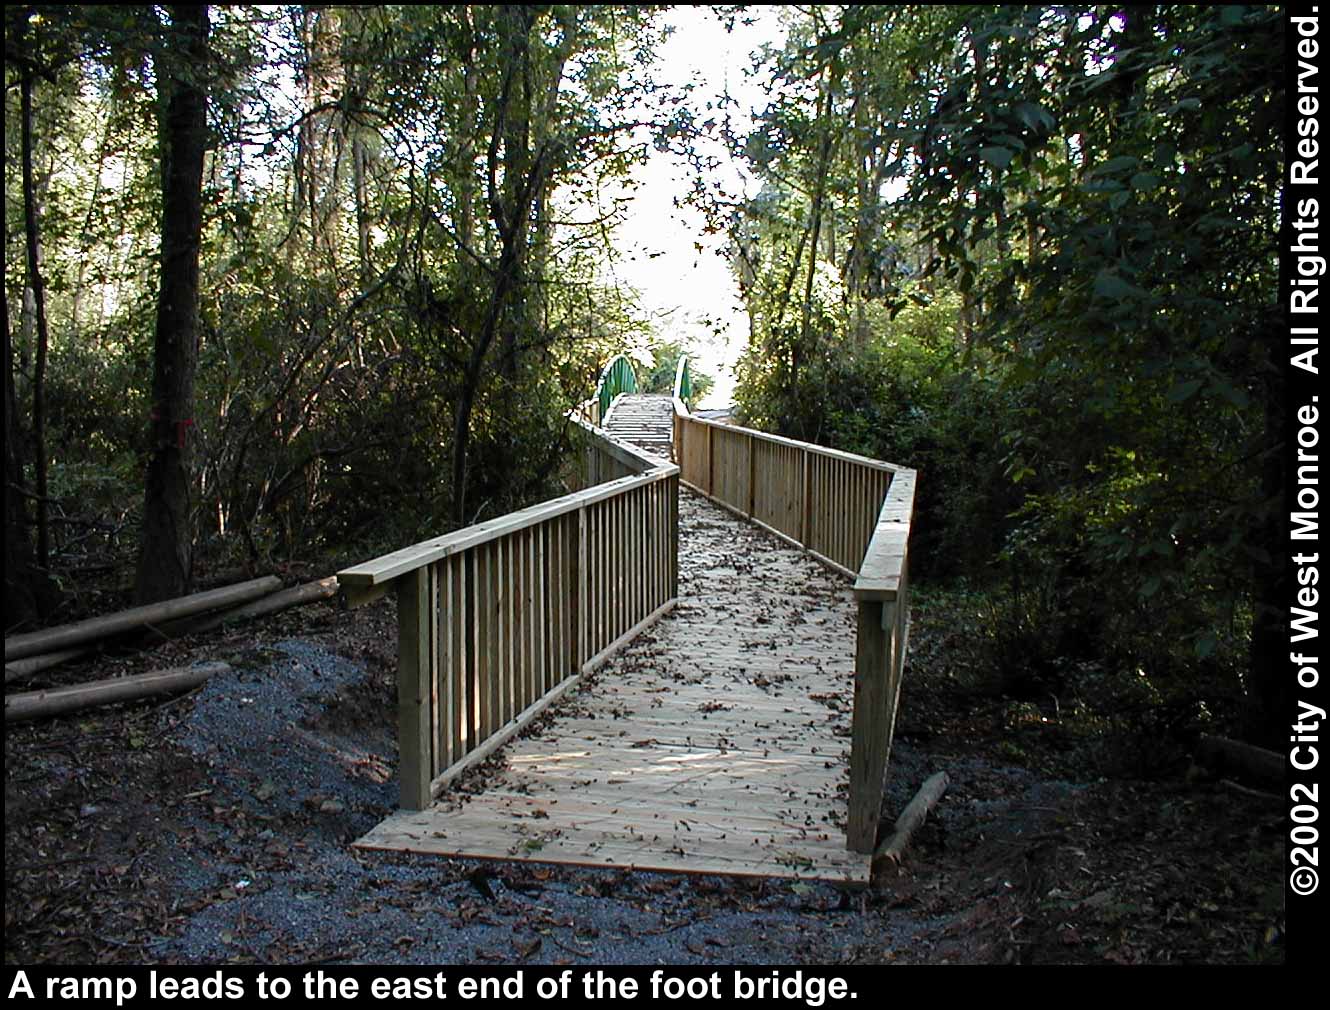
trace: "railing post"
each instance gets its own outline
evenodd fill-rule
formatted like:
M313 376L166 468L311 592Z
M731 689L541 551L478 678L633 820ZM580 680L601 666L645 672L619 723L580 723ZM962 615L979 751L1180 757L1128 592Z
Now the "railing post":
M800 532L800 541L806 550L810 548L811 526L810 469L810 453L805 449L801 449L802 463L802 482Z
M669 599L677 599L679 566L678 560L679 544L679 500L680 476L676 475L669 477L669 542Z
M432 650L433 604L431 589L431 566L426 565L397 579L399 644L398 675L400 807L410 810L424 810L432 800L430 787L432 775L430 702L434 675Z
M586 508L577 509L576 520L576 545L571 554L573 569L571 580L574 612L572 624L571 676L581 673L583 665L587 660L588 582L589 575L588 560L588 538Z
M708 496L714 496L714 453L713 446L714 426L709 423L706 427L707 436L706 440L707 454L707 471L706 492Z
M854 702L853 710L847 845L851 851L870 854L874 849L892 725L891 668L895 660L893 653L896 623L896 602L861 600L858 607Z
M748 518L752 519L755 513L755 437L750 434L747 439L748 443L748 503L747 512Z

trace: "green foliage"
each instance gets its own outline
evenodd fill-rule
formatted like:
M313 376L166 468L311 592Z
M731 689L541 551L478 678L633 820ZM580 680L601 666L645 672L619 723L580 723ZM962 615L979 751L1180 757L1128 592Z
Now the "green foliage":
M761 357L752 353L744 360L737 400L747 422L772 430L796 430L817 442L914 467L920 471L912 561L916 576L990 573L1020 496L1007 480L1002 421L1012 410L1011 394L994 375L976 366L963 367L955 336L959 323L959 300L952 295L929 299L916 289L905 308L893 318L884 306L867 306L863 311L872 339L826 346L818 357L806 361L803 380L793 392L761 371Z
M1272 553L1260 528L1269 509L1259 467L1269 446L1276 371L1271 359L1284 90L1269 68L1283 43L1279 11L1269 8L1049 7L840 8L806 15L769 67L772 81L787 84L742 147L765 186L735 228L736 266L755 334L740 377L739 402L751 424L916 466L921 475L913 559L916 572L965 574L1001 588L983 648L999 678L1017 692L1063 686L1093 669L1125 691L1140 671L1162 706L1187 696L1231 697L1254 603ZM905 199L888 204L883 183L894 175L909 183Z
M560 492L557 460L567 451L566 410L591 394L601 364L643 330L624 294L601 284L605 229L596 194L641 156L624 111L659 88L644 72L659 35L652 6L427 6L398 8L214 8L210 62L195 69L208 85L213 146L205 169L199 365L191 426L199 541L209 559L238 554L253 560L328 553L343 561L368 549L387 549ZM145 453L160 216L156 62L169 39L164 10L36 7L7 12L7 28L29 25L25 52L6 46L7 81L26 59L40 57L35 122L52 347L47 393L53 475L87 465L132 474ZM30 402L33 341L24 305L22 244L6 247L6 297L15 320L16 384L22 413ZM23 234L17 167L17 115L6 116L7 234Z
M917 633L912 640L911 668L915 677L944 680L960 704L970 698L978 707L1002 706L1011 740L1010 759L1024 764L1021 736L1032 728L1053 736L1066 752L1058 770L1062 774L1150 777L1181 771L1178 763L1200 732L1229 732L1241 714L1246 629L1238 622L1220 632L1216 649L1202 661L1172 635L1197 617L1195 610L1177 614L1158 621L1149 633L1140 610L1132 607L1108 621L1100 634L1089 634L1081 623L1084 605L1044 580L1031 587L954 581L916 585L914 608ZM1146 632L1154 635L1153 642L1139 640Z
M972 293L984 320L981 336L1018 399L1005 436L1011 472L1026 494L1006 559L1073 600L1067 620L1085 625L1104 642L1133 643L1145 657L1177 652L1132 623L1124 630L1123 613L1157 624L1159 612L1172 614L1167 638L1202 659L1216 649L1215 626L1243 607L1261 549L1250 534L1261 505L1256 472L1270 369L1264 337L1275 291L1273 250L1281 153L1278 133L1283 97L1268 74L1269 55L1281 45L1279 15L1271 9L1140 8L1107 19L1100 10L1002 9L970 17L966 37L954 47L952 108L920 122L912 205L946 272ZM1050 87L1029 91L1030 75L1039 64L1058 68ZM1004 70L996 82L973 72L988 61Z

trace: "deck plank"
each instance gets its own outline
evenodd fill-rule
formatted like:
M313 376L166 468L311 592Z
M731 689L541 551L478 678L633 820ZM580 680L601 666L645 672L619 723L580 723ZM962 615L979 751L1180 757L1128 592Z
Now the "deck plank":
M567 695L550 715L504 747L488 767L424 811L396 813L357 842L357 846L455 857L752 876L814 878L862 884L868 880L869 858L846 850L849 731L853 692L854 604L851 583L793 548L690 492L681 493L680 602L675 609Z

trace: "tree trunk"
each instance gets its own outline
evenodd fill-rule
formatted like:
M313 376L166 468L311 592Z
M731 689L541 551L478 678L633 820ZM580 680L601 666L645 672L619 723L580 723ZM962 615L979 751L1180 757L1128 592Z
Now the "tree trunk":
M33 295L37 342L33 380L33 398L32 415L36 489L37 549L36 562L38 569L49 569L49 535L47 461L45 427L45 373L49 339L46 313L44 281L42 275L37 202L33 171L33 70L25 64L21 76L21 151L28 285Z
M530 257L530 221L533 207L542 199L549 180L547 150L531 151L531 73L529 44L536 17L529 11L514 13L504 10L502 25L508 35L503 80L493 110L494 125L487 152L487 198L500 246L486 317L473 342L454 414L452 454L452 519L459 526L466 524L468 464L467 453L470 441L470 421L491 349L497 341L500 372L510 376L516 370L516 326L520 324L525 274Z
M341 206L338 179L344 130L336 106L344 94L347 84L342 70L340 14L331 7L302 6L295 16L303 63L300 70L303 106L297 137L296 163L293 169L294 189L290 239L294 239L303 227L308 228L310 265L314 268L325 266L335 274L338 269L337 242ZM293 240L287 250L288 262L293 264L297 246Z
M37 601L33 590L32 550L28 527L28 514L21 442L21 430L15 390L13 352L5 287L0 284L0 311L4 316L5 478L5 623L7 628L24 624L32 620L37 614Z
M207 92L199 76L208 56L209 19L207 6L173 5L170 10L173 33L178 41L173 54L161 58L158 72L163 107L160 126L163 196L160 286L155 337L150 453L146 476L145 509L137 575L137 596L142 603L184 595L189 590L192 574L192 533L189 431L193 425L194 379L197 361L199 265L202 221L201 189L207 133Z
M1296 577L1289 547L1287 517L1295 508L1295 482L1287 464L1288 447L1295 444L1296 432L1287 406L1291 394L1277 363L1273 364L1258 387L1264 403L1264 431L1259 512L1250 538L1258 553L1263 552L1269 562L1253 564L1253 623L1249 649L1248 686L1249 700L1242 734L1250 741L1281 751L1287 750L1290 723L1296 721L1294 681L1289 661L1289 605L1296 595ZM1267 330L1259 335L1265 347L1278 347L1281 331L1276 325L1289 317L1274 312ZM1281 291L1287 291L1287 278L1281 278Z

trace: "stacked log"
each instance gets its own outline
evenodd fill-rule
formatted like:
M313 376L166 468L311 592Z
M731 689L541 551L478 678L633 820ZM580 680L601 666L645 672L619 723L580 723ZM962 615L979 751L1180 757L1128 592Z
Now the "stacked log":
M90 653L99 645L127 633L150 631L168 639L210 630L234 622L244 621L335 596L338 588L335 576L284 589L279 578L270 576L162 602L143 606L66 625L5 638L5 684L30 678L33 674ZM8 698L5 719L11 718ZM117 678L114 684L131 678Z

